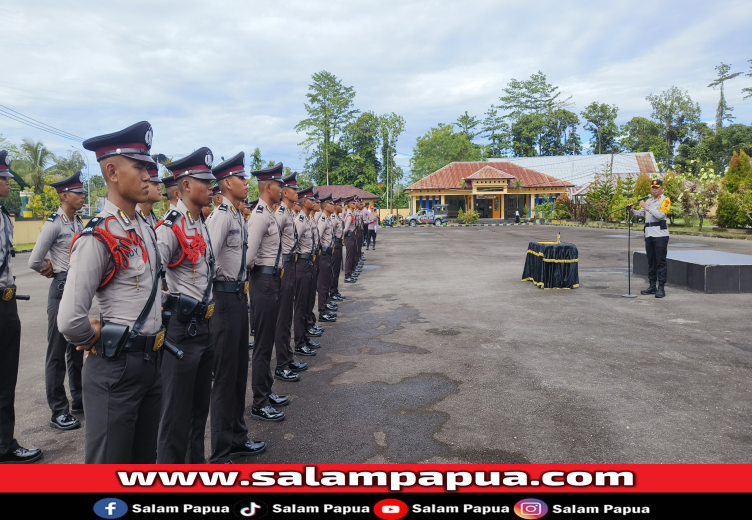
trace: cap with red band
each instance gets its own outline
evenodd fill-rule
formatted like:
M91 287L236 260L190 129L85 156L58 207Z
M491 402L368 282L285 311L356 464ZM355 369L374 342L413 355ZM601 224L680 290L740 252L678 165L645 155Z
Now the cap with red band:
M51 187L55 188L58 194L67 192L78 193L84 193L84 187L81 178L81 171L77 171L74 175L49 184Z
M213 161L213 156L211 150L207 147L201 147L186 157L176 161L167 164L166 166L176 180L188 176L201 180L216 180L211 169Z
M95 137L85 140L82 144L85 149L95 152L98 161L115 156L122 156L149 164L154 162L150 154L153 132L151 125L145 120L118 132Z
M250 174L257 178L258 181L264 181L273 180L284 184L282 178L283 168L283 164L280 162L273 166L256 171L255 171Z
M213 168L212 172L216 179L219 180L231 176L236 176L244 178L248 177L245 173L244 169L245 165L245 156L244 152L241 152Z

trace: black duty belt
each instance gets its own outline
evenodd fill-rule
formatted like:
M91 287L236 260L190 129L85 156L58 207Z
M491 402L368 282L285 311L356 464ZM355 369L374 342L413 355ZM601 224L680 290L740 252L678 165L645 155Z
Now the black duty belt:
M263 275L270 275L277 278L281 278L283 273L284 269L276 268L272 266L262 266L256 265L251 271L251 277L257 277Z
M661 230L667 230L667 224L665 220L662 220L658 222L645 223L645 228L650 227L660 227Z
M285 263L293 263L295 262L296 254L292 253L290 254L283 254L282 256L284 264Z
M213 285L213 289L215 292L228 293L237 293L248 294L248 282L228 281L214 281Z
M164 340L164 332L153 335L145 336L139 335L132 339L130 343L123 347L123 352L134 352L157 351L161 347ZM160 342L159 346L155 349L155 343Z
M345 235L346 237L350 237L354 235L355 232L353 231L348 231Z
M0 288L0 300L8 302L14 299L16 292L16 288L14 287L11 287L7 288Z
M214 303L202 306L201 302L187 295L171 294L168 299L167 303L167 307L175 313L175 315L181 323L186 323L193 319L198 321L210 319L214 311Z
M343 239L341 238L334 238L334 243L340 245L344 244L343 243Z
M327 247L323 247L321 251L321 254L324 256L330 255L332 253L333 247L331 246Z
M312 261L313 259L313 255L311 254L298 254L297 256L297 260L307 260Z

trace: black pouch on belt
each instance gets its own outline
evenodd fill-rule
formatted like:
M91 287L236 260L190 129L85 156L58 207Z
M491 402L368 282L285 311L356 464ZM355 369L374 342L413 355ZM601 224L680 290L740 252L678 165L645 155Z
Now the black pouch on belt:
M101 329L100 338L96 345L97 352L101 353L102 357L106 359L115 359L119 356L129 337L130 327L110 322L104 320L100 313L100 321Z
M180 323L189 323L195 316L198 307L200 303L198 300L184 294L180 294L177 298L177 318Z

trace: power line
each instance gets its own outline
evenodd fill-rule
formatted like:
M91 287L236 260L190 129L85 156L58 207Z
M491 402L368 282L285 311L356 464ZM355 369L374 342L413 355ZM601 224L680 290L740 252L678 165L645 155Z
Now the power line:
M10 119L17 121L21 123L64 138L80 142L84 139L76 135L49 125L20 113L1 104L0 114Z

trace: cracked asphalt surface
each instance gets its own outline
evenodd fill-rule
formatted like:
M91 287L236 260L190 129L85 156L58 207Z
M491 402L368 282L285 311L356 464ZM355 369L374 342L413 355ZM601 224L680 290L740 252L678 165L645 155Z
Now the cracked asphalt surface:
M667 285L667 298L620 298L627 290L626 235L612 236L615 230L522 226L514 227L380 229L377 251L366 251L366 266L357 285L339 283L348 300L340 304L338 323L326 324L319 356L299 359L312 365L298 384L275 381L274 391L293 397L284 423L264 423L247 419L253 439L269 443L266 454L235 461L250 463L752 463L752 295L745 294L710 295ZM12 261L20 293L33 295L31 302L18 302L23 327L20 371L16 397L16 437L23 446L44 448L46 463L82 463L84 429L64 433L50 428L44 388L44 355L46 348L46 298L49 282L27 268L28 252ZM578 245L580 288L569 291L542 291L529 282L520 282L528 241L554 239L560 230L563 240ZM752 254L752 241L673 236L668 246ZM633 294L645 285L645 279L633 276ZM632 248L641 249L639 234Z

